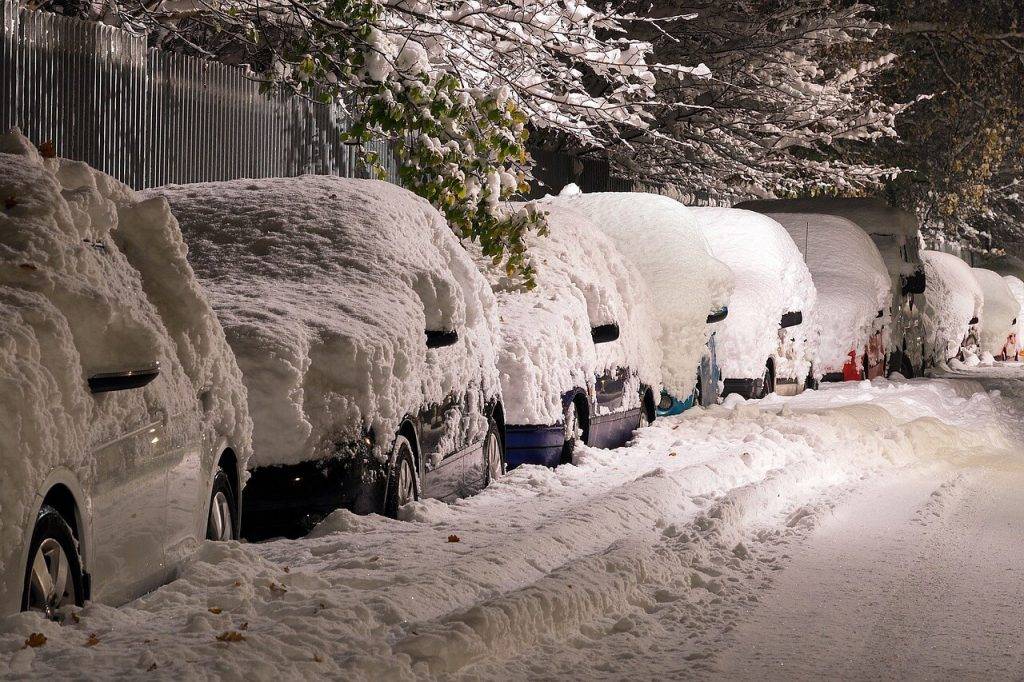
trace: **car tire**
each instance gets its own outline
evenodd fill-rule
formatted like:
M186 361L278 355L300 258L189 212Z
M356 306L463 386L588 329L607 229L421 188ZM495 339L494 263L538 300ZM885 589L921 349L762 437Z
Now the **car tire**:
M762 381L762 385L760 393L757 397L762 399L765 398L775 390L774 383L774 379L771 367L766 364L764 375Z
M567 406L563 420L564 437L562 453L561 459L561 463L571 463L576 445L577 441L581 441L586 442L584 436L585 432L575 399Z
M698 374L697 380L694 387L693 396L693 407L704 407L703 390L703 382L701 376Z
M211 489L206 540L223 541L238 539L239 535L237 500L234 494L230 478L222 468L218 468Z
M397 435L393 450L395 454L388 478L384 511L384 515L393 518L397 518L399 509L406 504L418 500L420 495L412 446L408 439L403 436Z
M44 505L38 515L29 548L22 598L22 611L38 611L53 620L59 619L58 610L62 607L70 605L82 606L84 602L84 579L81 559L72 529L60 513L52 507Z
M485 437L483 449L483 460L485 476L484 487L488 486L494 480L504 475L507 469L500 431L496 422L490 418L488 431Z

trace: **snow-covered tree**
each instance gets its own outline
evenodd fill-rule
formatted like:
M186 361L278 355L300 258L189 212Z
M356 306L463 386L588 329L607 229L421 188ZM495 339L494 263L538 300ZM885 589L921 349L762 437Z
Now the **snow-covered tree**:
M862 56L862 45L871 43L882 26L870 18L870 7L858 4L844 6L827 0L674 0L655 5L657 15L688 14L691 20L647 25L640 37L652 40L659 61L707 65L678 79L658 79L658 125L642 133L632 146L616 157L621 171L637 179L674 182L689 190L705 190L714 195L777 195L855 192L876 186L893 174L894 169L871 160L854 161L847 159L846 146L867 144L895 134L895 119L904 106L883 101L873 90L874 80L897 58L889 52Z
M315 99L347 101L353 124L349 138L356 143L382 137L396 141L403 182L441 208L459 234L478 239L489 256L506 258L510 271L527 272L522 234L544 220L542 214L523 213L510 217L497 204L528 188L529 161L525 148L528 120L531 127L551 129L589 146L611 144L625 132L648 128L657 74L676 79L691 69L648 64L649 44L626 36L623 24L646 21L611 9L594 9L583 0L168 0L155 4L118 0L119 20L150 31L154 45L204 55L227 63L247 64L269 88L283 88Z

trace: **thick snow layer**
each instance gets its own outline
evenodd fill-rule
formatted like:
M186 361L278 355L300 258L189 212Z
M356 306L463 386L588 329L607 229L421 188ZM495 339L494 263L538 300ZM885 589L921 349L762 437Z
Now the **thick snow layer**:
M1003 278L1021 309L1021 313L1024 313L1024 281L1013 275L1004 275ZM1018 313L1015 330L1018 351L1024 347L1024 314Z
M1015 330L1014 320L1018 317L1021 307L1007 283L998 273L983 268L972 268L973 273L982 291L984 300L980 317L981 329L981 351L997 355L1001 353L1009 335Z
M663 355L663 381L666 389L675 396L690 396L696 383L697 371L712 329L706 323L708 314L729 304L734 279L728 267L712 256L698 229L692 211L675 200L662 196L643 193L607 193L569 194L548 198L540 205L565 206L586 216L612 240L618 250L637 268L653 297L654 313L661 327L660 342Z
M324 176L305 176L294 178L247 180L164 187L148 192L168 199L190 247L190 259L209 293L242 369L255 422L254 465L290 464L334 455L337 445L372 427L382 457L403 417L454 392L470 401L465 421L451 424L453 438L480 436L487 426L476 402L500 394L493 347L494 299L490 289L440 214L424 200L389 183ZM453 346L427 350L424 331L456 330L460 339Z
M835 215L845 218L856 224L872 237L893 277L914 274L919 237L918 221L913 213L890 206L881 200L873 198L823 198L748 201L741 203L736 207L766 213L811 213ZM908 247L909 263L902 257L902 246Z
M474 497L448 506L432 500L407 506L409 523L336 511L306 539L255 544L208 543L176 581L118 610L90 604L62 627L27 613L0 623L0 676L188 679L193 677L235 679L420 679L450 675L472 679L613 678L667 679L713 672L719 656L729 653L730 634L773 596L773 582L783 578L793 552L819 524L852 518L841 507L846 492L890 476L976 465L980 454L1012 467L1016 458L999 454L1008 443L1007 403L972 380L855 381L798 396L694 411L641 430L632 446L612 451L580 448L578 464L551 469L523 466ZM904 566L909 574L895 589L858 587L872 597L848 606L823 597L825 609L865 610L880 593L888 601L911 589L934 593L916 583L917 554L887 553L890 566ZM873 580L871 565L863 575L846 573L840 561L818 571L849 585ZM827 620L818 616L786 632L797 641L817 634ZM979 563L944 544L946 567ZM926 521L950 499L941 491L917 522ZM1012 616L1017 605L1003 593L991 596ZM881 634L888 648L904 640L888 626ZM41 647L23 646L33 631L48 638ZM1016 645L1018 632L1003 623L1004 640ZM958 571L941 584L957 590ZM958 619L939 620L943 633ZM1020 544L1002 528L1007 546ZM896 531L914 527L912 514ZM985 595L958 592L956 596L978 599ZM910 656L918 640L903 645ZM1004 579L1011 588L1017 569ZM854 524L845 536L861 535Z
M817 293L816 303L804 318L814 339L812 343L816 374L840 372L852 349L859 358L867 346L869 337L880 327L883 331L883 348L888 346L888 321L891 303L891 278L875 244L861 228L847 219L834 215L781 213L767 215L784 226L804 256Z
M546 236L529 235L527 241L529 260L536 274L536 288L523 292L504 275L504 268L479 255L476 261L491 282L497 296L500 331L498 361L506 419L508 424L555 424L562 421L562 396L571 389L582 388L593 396L596 375L626 367L632 370L625 391L625 409L638 407L640 398L638 380L660 393L662 352L657 340L661 331L652 309L651 295L639 274L617 251L609 238L578 213L553 205L546 209L549 228ZM593 344L591 327L616 323L620 329L620 339L611 343Z
M22 531L46 477L57 468L67 469L89 491L98 472L93 450L164 413L174 415L203 414L205 436L229 438L243 466L251 451L251 427L240 373L220 326L186 260L180 233L163 200L141 200L129 188L79 162L42 158L27 139L15 131L0 137L0 195L5 203L0 211L0 461L4 467L0 482L0 563L9 550L23 549ZM144 389L92 395L85 380L94 374L147 368L159 361L160 375ZM0 576L20 576L18 571L0 565ZM196 395L206 392L203 411ZM181 427L172 419L170 428Z
M933 360L938 363L945 362L957 355L969 331L972 318L981 319L984 300L983 292L969 265L957 256L937 251L925 250L921 252L928 284L925 294L924 324L927 344L934 352Z
M729 301L729 315L718 327L716 338L718 360L724 378L758 378L764 375L766 360L775 357L778 377L804 379L810 368L810 356L803 344L809 333L807 328L786 329L786 335L797 339L789 363L780 354L780 320L784 313L800 311L807 317L816 303L816 292L811 275L796 244L784 227L769 217L752 211L722 208L694 208L694 213L703 234L710 244L713 254L729 266L735 277L735 291Z

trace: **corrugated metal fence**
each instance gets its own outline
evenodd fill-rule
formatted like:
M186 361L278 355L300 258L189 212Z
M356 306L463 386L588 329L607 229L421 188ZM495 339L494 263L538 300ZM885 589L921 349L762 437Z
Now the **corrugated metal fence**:
M258 85L240 69L147 47L145 38L117 28L26 9L13 0L0 0L0 130L16 126L35 143L53 142L59 156L85 161L135 188L246 177L290 176L309 173L362 177L357 147L341 143L340 135L347 123L339 106L319 104L294 96L260 94ZM386 142L371 145L389 164L389 179L397 182L397 168Z

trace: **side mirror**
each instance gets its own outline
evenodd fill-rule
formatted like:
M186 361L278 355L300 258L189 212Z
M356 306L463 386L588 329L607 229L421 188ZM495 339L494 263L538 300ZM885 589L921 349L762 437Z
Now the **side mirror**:
M152 367L142 369L111 373L95 374L87 379L90 390L93 394L108 392L134 389L143 387L150 384L160 373L159 363L155 363Z
M979 319L976 315L974 318L973 316L969 322L969 325L974 325L978 323Z
M727 318L728 314L728 307L723 307L715 311L714 311L707 316L706 321L707 324L712 324L720 322Z
M610 342L617 340L620 334L619 326L613 323L597 326L592 328L592 338L594 343L598 344Z
M780 324L780 328L787 328L799 325L802 323L802 311L796 311L794 312L787 312L781 317Z
M917 270L912 276L902 278L902 290L904 295L911 294L923 294L926 288L926 277L923 270Z
M882 318L884 314L884 310L878 310L877 315L876 313L876 318Z
M456 343L459 337L457 331L453 330L425 330L427 348L440 348L450 346Z

